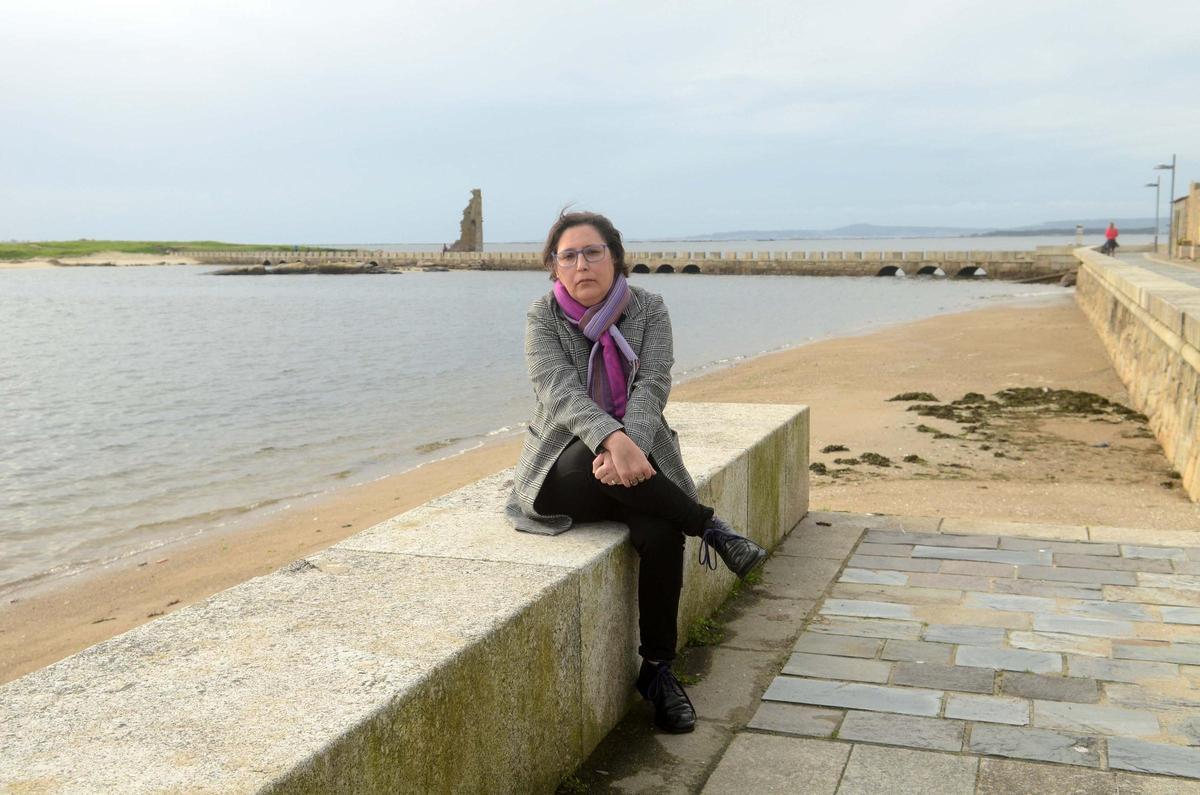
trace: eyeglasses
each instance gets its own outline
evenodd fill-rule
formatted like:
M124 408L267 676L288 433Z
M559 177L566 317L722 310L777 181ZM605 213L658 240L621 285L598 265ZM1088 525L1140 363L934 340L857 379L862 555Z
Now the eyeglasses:
M567 249L559 251L553 254L555 260L559 266L569 270L577 265L580 253L588 263L597 263L602 259L608 246L603 244L593 244L580 249Z

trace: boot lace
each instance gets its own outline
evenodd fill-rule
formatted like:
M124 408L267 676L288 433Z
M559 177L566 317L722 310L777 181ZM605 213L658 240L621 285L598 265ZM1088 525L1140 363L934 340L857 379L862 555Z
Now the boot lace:
M698 554L698 563L712 571L717 570L717 561L716 557L713 553L712 543L709 538L717 532L712 527L705 530L701 538Z
M686 698L686 694L671 669L669 664L665 663L656 666L657 670L646 688L646 697L651 700L656 700L663 691L671 691Z

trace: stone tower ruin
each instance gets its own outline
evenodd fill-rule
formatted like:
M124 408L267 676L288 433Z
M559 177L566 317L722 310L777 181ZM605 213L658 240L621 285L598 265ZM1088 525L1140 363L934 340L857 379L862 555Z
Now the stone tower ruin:
M457 241L448 250L456 252L483 252L483 244L482 197L480 189L472 189L471 197L464 211L460 224L460 235Z

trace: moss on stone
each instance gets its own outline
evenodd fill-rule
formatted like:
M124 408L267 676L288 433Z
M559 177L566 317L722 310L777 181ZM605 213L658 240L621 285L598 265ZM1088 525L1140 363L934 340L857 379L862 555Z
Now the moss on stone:
M709 646L717 645L722 642L725 636L725 629L712 617L705 617L694 622L689 626L687 636L688 636L687 645L692 647Z

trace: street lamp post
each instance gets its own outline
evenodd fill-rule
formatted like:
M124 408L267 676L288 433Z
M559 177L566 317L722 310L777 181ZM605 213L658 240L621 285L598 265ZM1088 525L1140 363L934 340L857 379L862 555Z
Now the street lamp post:
M1173 242L1174 224L1173 206L1175 185L1176 163L1176 156L1174 153L1170 164L1159 164L1154 167L1155 170L1171 170L1171 180L1168 205L1169 226L1168 245L1168 250L1167 254L1168 258L1174 257Z
M1154 187L1156 190L1156 206L1155 215L1154 238L1154 251L1158 254L1159 219L1161 175L1157 175L1155 183L1146 183L1144 187Z

